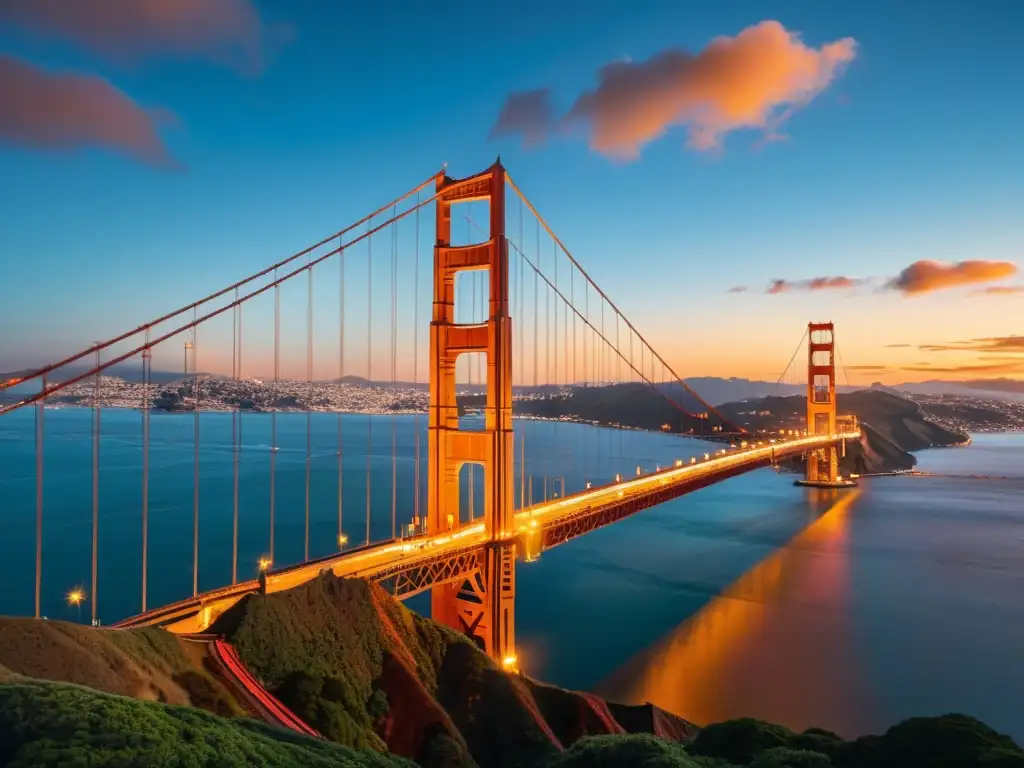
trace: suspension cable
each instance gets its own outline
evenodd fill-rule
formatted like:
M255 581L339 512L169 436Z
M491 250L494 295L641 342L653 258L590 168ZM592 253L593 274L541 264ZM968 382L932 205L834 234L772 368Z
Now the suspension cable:
M658 357L666 368L687 392L718 417L723 424L727 424L742 432L746 431L741 427L737 427L723 417L721 413L713 406L708 403L685 382L666 361L664 361L647 341L589 275L572 255L550 226L516 184L506 171L506 180L535 216L537 220L557 243L560 249L573 264L580 270L581 274L609 304L628 326L636 332L639 339L651 350L652 354Z
M313 251L355 229L389 208L403 202L435 182L438 176L444 173L442 169L399 197L356 222L291 256L220 290L113 338L95 344L89 348L59 361L27 373L23 376L0 382L0 391L24 381L39 377L74 362L98 349L103 350L119 342L205 304L251 282L267 275ZM459 185L459 181L445 189L446 193Z

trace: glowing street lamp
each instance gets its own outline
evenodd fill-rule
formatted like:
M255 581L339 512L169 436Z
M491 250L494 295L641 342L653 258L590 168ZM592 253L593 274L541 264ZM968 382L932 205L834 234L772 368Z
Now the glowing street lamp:
M338 543L339 549L344 549L349 540L346 534L343 533L338 535Z
M272 563L271 559L268 557L261 557L258 564L260 572L264 572L268 570Z
M78 610L78 616L80 622L81 620L81 604L85 599L85 594L83 588L77 587L69 591L66 596L66 601L69 606L76 606Z

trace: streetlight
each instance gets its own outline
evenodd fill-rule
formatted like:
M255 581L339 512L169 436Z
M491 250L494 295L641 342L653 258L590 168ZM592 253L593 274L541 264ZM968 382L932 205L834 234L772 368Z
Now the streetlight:
M83 588L77 587L69 591L66 596L66 601L69 606L76 606L78 610L78 617L80 623L81 621L81 604L85 599L85 594Z
M272 563L271 559L268 557L261 557L258 564L260 572L264 572L269 569Z
M343 533L338 535L338 543L339 549L343 549L348 542L348 536Z

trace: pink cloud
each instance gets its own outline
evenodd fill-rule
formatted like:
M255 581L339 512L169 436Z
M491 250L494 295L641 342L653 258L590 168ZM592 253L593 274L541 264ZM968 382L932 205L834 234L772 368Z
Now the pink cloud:
M40 149L72 150L90 146L100 146L123 152L152 165L171 168L175 165L156 129L157 118L168 113L146 110L100 77L64 72L51 72L7 56L0 55L0 122L0 139Z
M90 50L116 59L135 58L154 52L167 52L178 55L199 55L250 71L260 69L266 33L259 15L251 0L4 0L0 5L0 21L75 42Z
M796 290L811 291L845 289L856 287L861 284L862 280L841 276L823 276L797 281L791 281L783 279L776 279L772 281L766 292L770 294L778 294Z
M758 128L773 136L781 135L778 128L795 107L808 103L831 83L843 65L855 58L856 42L848 37L815 48L805 45L797 34L786 29L780 22L768 20L747 28L734 37L716 37L697 55L681 49L667 49L642 62L616 61L598 70L598 87L579 95L566 115L556 122L547 89L509 95L490 135L520 134L527 140L545 136L560 123L563 127L585 126L591 149L613 158L635 159L644 145L662 136L673 125L684 125L689 131L688 147L704 151L719 147L722 135L739 128Z

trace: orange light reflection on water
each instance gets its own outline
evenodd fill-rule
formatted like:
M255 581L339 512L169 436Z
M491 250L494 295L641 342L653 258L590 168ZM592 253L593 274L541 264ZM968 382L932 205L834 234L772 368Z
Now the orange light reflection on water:
M848 515L861 491L814 491L838 496L830 508L789 542L739 578L701 610L654 645L626 663L599 686L597 691L613 700L635 703L650 702L701 725L740 716L758 717L801 729L814 725L849 735L860 732L866 698L852 641L849 618ZM808 495L812 506L828 497Z

